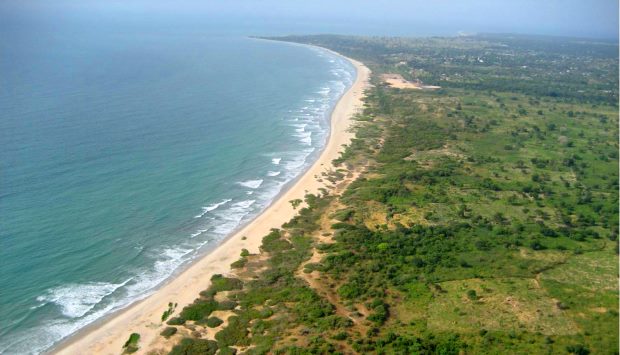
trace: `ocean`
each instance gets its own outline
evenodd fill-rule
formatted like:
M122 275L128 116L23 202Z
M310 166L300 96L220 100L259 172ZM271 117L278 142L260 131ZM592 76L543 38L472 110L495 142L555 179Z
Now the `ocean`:
M317 157L328 137L330 111L355 78L355 69L348 61L321 49L231 35L155 31L60 31L0 39L0 315L0 354L40 353L87 325L154 292L160 285L260 212Z

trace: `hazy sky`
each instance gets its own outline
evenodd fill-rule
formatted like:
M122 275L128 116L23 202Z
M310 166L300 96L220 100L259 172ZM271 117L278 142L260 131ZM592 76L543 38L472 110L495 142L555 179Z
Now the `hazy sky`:
M34 24L58 21L81 20L110 20L129 25L178 25L220 29L223 33L227 32L249 34L327 33L390 35L450 35L459 32L503 32L590 37L618 38L618 0L395 0L391 1L347 0L162 0L2 0L0 6L0 20L18 22L25 21Z

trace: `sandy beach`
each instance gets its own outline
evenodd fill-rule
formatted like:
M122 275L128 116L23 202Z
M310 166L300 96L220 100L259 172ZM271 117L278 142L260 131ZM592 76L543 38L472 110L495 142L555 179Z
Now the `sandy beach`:
M165 324L161 322L162 313L167 309L169 302L178 303L175 314L198 297L199 292L207 288L213 274L229 274L231 263L239 259L240 252L244 248L253 253L258 253L262 238L273 228L279 227L293 217L296 213L289 201L295 199L302 199L308 193L318 193L320 188L326 188L325 182L319 182L316 177L333 168L331 161L339 156L344 146L350 142L352 134L349 130L352 123L351 117L361 109L363 94L369 83L370 70L361 63L348 58L357 69L357 77L350 89L341 98L331 114L331 132L325 147L316 162L267 208L251 222L233 235L147 298L134 304L101 323L93 326L72 338L53 351L58 354L121 354L123 345L131 333L139 333L141 337L137 354L144 354L155 347Z

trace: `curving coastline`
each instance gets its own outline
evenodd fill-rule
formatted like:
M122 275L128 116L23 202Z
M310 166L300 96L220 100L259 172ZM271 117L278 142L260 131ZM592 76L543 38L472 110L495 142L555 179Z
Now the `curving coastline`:
M325 186L314 177L331 168L331 161L339 156L342 146L349 143L353 135L349 131L352 117L361 106L364 91L368 84L370 70L359 62L343 56L355 66L357 75L353 84L338 101L331 115L329 139L319 157L287 190L282 192L277 199L256 218L224 241L209 253L193 264L150 296L130 306L98 324L92 326L71 338L51 352L61 354L118 354L130 334L134 332L141 334L139 354L143 354L155 347L160 337L159 333L164 327L161 321L161 314L167 309L169 301L178 303L177 311L194 301L200 292L208 287L212 274L227 274L230 270L230 264L238 259L240 251L244 248L254 253L258 252L263 236L267 234L271 228L278 227L292 218L296 212L288 201L302 197L308 193L316 193Z

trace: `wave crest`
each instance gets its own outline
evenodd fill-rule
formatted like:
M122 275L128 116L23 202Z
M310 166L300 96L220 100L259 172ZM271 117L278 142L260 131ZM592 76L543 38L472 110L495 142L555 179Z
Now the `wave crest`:
M259 187L260 187L263 182L263 180L262 179L259 179L255 180L250 180L239 182L237 183L240 185L249 188L255 189Z

